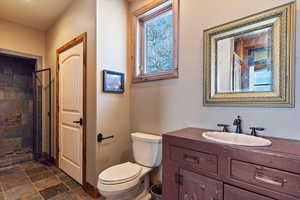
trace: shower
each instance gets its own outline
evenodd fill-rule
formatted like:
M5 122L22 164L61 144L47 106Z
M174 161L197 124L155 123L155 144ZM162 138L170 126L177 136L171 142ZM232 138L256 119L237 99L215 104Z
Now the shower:
M8 54L0 53L0 168L21 162L32 160L36 160L48 163L52 161L51 158L52 153L51 148L51 81L51 68L41 70L37 70L38 66L38 60L36 59Z

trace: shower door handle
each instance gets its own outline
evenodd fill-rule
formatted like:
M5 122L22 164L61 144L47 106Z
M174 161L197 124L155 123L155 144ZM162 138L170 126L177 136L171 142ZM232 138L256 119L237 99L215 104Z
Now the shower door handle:
M76 121L73 121L73 123L78 124L80 124L81 127L83 124L83 119L81 117L80 120Z

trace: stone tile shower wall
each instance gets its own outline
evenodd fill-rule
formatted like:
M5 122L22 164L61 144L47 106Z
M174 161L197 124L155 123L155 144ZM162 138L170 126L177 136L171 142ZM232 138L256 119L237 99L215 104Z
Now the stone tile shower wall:
M33 99L33 80L32 73L35 68L35 64L34 60L30 60L8 56L0 54L0 167L32 159L33 143L33 108L34 104Z

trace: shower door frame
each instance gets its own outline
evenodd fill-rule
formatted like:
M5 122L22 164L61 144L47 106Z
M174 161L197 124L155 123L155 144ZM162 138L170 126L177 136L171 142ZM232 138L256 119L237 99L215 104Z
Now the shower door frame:
M36 68L34 72L33 73L35 77L33 77L34 91L34 110L33 119L34 121L38 121L38 120L36 116L39 112L36 112L38 106L37 93L37 79L36 77L38 73L48 72L48 86L49 94L48 92L49 97L48 98L49 102L49 106L48 108L49 110L46 115L48 117L49 121L48 120L49 125L48 130L49 134L48 135L48 150L47 161L49 163L55 164L54 157L53 159L52 152L52 132L52 103L51 105L52 100L52 96L51 73L51 67L39 69L37 69L37 65L36 63ZM41 153L42 154L38 155L39 152L36 153L36 156L34 153L34 159L37 160L41 157L43 157L44 152L43 149L43 133L41 138L42 146ZM37 126L35 126L34 129L34 138L35 142L33 144L35 145L34 149L36 150L36 148L38 145L38 141L37 135L35 135L37 132ZM46 100L44 100L43 89L42 92L42 110L44 109L45 109L44 106L43 102ZM43 121L42 123L42 129L43 131L45 127L43 127ZM42 77L42 83L44 83L44 79ZM42 111L42 117L44 113L43 111Z

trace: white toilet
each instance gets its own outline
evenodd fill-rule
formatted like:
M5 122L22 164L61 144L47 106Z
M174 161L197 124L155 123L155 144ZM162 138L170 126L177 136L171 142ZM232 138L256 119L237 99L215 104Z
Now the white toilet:
M133 142L133 150L134 156L136 163L129 162L114 166L107 169L100 173L98 180L98 189L102 195L108 200L145 200L150 199L149 190L149 172L154 168L160 166L162 157L162 137L148 134L140 133L133 133L131 135Z

